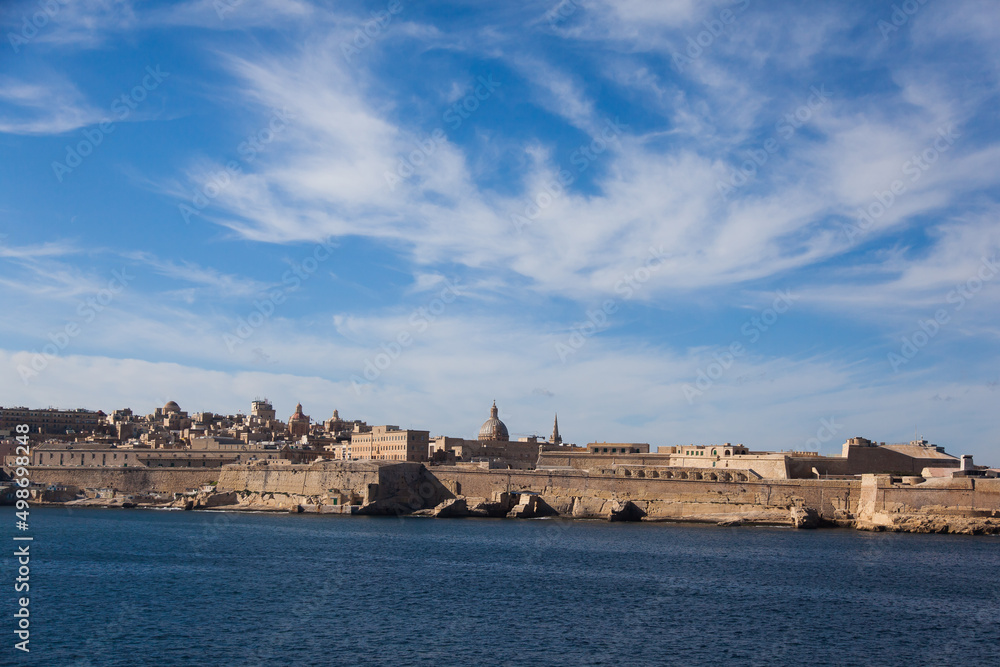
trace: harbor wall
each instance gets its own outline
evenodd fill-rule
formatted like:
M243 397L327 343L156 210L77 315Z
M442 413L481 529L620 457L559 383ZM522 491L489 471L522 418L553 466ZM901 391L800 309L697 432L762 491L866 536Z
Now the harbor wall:
M149 492L172 493L180 493L190 489L195 489L219 480L220 469L188 468L155 469L136 467L94 467L32 466L30 470L30 482L44 486L57 485L82 489L114 489L123 494L133 494Z
M32 467L30 477L34 483L83 488L111 488L122 494L181 492L215 483L218 493L262 503L264 496L281 496L280 506L366 505L379 503L379 512L401 513L434 507L446 500L461 497L497 502L524 494L534 494L545 511L565 516L607 518L623 503L632 503L645 519L726 522L788 523L790 514L806 509L822 520L877 529L892 529L913 523L931 531L929 519L946 520L950 517L982 518L1000 522L1000 479L966 477L905 480L884 475L864 475L861 479L773 480L723 481L629 477L572 470L492 470L405 463L356 461L315 463L307 465L230 465L215 470L187 469Z
M536 493L558 514L581 516L605 516L614 502L630 501L639 505L649 518L717 520L743 513L771 513L785 520L791 508L811 508L830 520L847 517L856 510L860 482L852 480L789 480L732 482L624 477L611 474L589 474L579 471L473 471L438 467L431 470L446 488L465 496L492 498L502 492L510 493L527 492Z

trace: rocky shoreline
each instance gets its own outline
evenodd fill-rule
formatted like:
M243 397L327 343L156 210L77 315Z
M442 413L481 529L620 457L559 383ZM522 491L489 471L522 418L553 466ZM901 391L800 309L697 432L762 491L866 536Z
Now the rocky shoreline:
M431 508L412 508L400 501L378 501L361 505L325 505L321 498L280 493L241 493L230 491L200 493L193 497L163 502L136 502L124 497L76 499L64 502L36 502L38 506L176 510L209 510L231 512L311 513L348 516L359 515L400 515L430 518L492 518L529 519L548 518L716 525L721 527L766 526L808 529L835 527L866 531L933 534L1000 535L1000 517L992 513L982 516L964 516L939 514L885 513L862 517L823 518L814 509L801 507L771 508L754 511L710 513L684 517L651 515L643 502L613 501L606 503L600 512L584 511L575 503L571 512L560 513L549 506L537 493L508 493L493 499L460 496L448 499Z

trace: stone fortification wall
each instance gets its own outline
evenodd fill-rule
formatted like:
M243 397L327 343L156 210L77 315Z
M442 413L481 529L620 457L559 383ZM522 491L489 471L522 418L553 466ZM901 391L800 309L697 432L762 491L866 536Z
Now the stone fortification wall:
M864 513L923 513L932 512L991 513L1000 509L1000 478L944 478L932 479L916 485L892 484L889 475L863 475L860 498L861 504L860 511Z
M974 478L895 478L885 475L866 475L861 479L719 481L641 477L568 470L483 470L434 465L429 469L418 463L354 461L314 463L310 465L233 465L218 469L172 469L48 467L32 468L33 482L89 488L112 488L123 494L181 492L217 481L218 496L234 499L241 505L280 508L359 505L361 513L406 513L435 507L447 501L470 499L465 505L522 503L530 496L539 512L574 517L611 517L624 508L648 519L722 522L795 523L804 511L813 517L874 530L908 530L920 532L997 532L1000 528L1000 479ZM208 497L202 506L212 506Z
M556 468L594 471L620 465L648 467L657 467L673 465L672 461L681 458L667 454L593 454L586 452L543 452L539 454L537 464L539 468ZM752 471L761 477L767 479L785 479L789 477L784 456L768 455L740 455L742 456L719 457L715 467L720 470L743 470ZM710 467L713 461L713 456L697 461L698 467ZM693 461L692 457L683 457L688 462Z
M49 486L56 484L82 489L91 488L110 488L126 494L133 494L147 492L176 493L203 486L219 480L220 469L193 468L189 469L175 468L166 470L145 468L89 468L49 466L31 467L30 478L33 483Z
M650 518L702 520L716 520L724 515L761 512L773 512L784 520L790 507L812 507L823 517L831 520L845 518L856 510L860 482L848 480L800 480L725 482L647 478L641 479L572 471L470 471L441 466L430 470L444 486L459 494L470 497L495 498L499 493L536 492L553 510L561 514L579 516L605 516L611 503L625 501L639 503Z
M824 475L856 475L874 473L905 475L919 475L924 467L958 467L959 461L953 457L928 457L912 456L883 447L849 446L847 457L821 457L791 458L789 462L790 476L807 478L811 476L813 466Z
M218 491L226 492L281 495L293 498L305 498L317 502L332 502L335 497L339 504L357 502L361 504L381 503L394 512L432 507L452 495L428 473L423 464L410 462L350 461L316 462L309 465L232 465L224 467L219 478Z

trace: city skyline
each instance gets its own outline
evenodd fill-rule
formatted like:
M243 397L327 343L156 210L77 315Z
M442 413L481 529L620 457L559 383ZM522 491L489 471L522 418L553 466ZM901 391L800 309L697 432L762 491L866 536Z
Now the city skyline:
M874 4L858 2L819 8L783 3L682 2L661 4L561 1L486 8L462 2L427 7L389 0L328 9L310 2L60 3L41 27L32 23L37 3L14 2L2 13L4 74L0 79L0 217L0 274L8 316L0 322L0 406L151 410L169 400L224 413L246 411L250 396L268 395L283 416L299 401L318 420L334 410L376 423L437 427L441 433L469 433L493 398L513 433L547 435L555 412L567 441L742 442L755 449L801 449L815 439L826 454L854 435L901 443L918 435L994 465L1000 430L991 415L1000 392L998 329L997 129L992 113L998 91L997 15L975 2Z

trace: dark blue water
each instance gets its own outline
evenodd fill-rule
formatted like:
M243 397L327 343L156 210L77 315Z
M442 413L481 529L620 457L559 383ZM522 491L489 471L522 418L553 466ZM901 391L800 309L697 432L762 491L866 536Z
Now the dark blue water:
M1000 538L879 534L839 530L806 531L561 521L447 520L114 510L35 509L31 591L32 651L28 660L12 649L13 621L8 614L0 663L62 665L704 665L999 664ZM9 556L4 559L3 605L13 611L14 564ZM4 511L2 521L12 526L12 512Z

